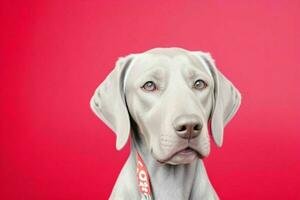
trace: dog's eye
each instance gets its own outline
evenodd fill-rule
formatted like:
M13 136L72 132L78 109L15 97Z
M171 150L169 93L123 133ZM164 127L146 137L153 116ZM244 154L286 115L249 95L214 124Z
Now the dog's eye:
M195 81L195 82L193 87L198 90L202 90L206 88L207 87L207 83L205 81L198 79L200 80Z
M142 86L142 90L143 89L147 91L155 91L157 88L154 82L152 81L148 81Z

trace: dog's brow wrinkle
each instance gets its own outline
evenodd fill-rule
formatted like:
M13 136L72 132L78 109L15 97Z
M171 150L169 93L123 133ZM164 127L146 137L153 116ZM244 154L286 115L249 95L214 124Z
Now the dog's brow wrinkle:
M198 73L194 70L189 70L188 73L188 77L191 78L195 78L196 77Z
M156 76L158 78L162 78L162 76L164 73L164 69L158 66L150 66L152 67L148 69L143 71L142 75L149 75Z
M162 78L162 71L160 70L154 70L156 71L152 71L150 74L150 76L152 76L157 79L161 80Z

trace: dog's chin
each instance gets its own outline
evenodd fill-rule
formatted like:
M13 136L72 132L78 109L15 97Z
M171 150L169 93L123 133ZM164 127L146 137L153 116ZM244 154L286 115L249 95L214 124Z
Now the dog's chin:
M175 165L189 164L196 160L197 159L202 159L203 157L201 154L193 149L189 148L185 148L185 149L179 151L164 159L161 159L154 155L153 155L156 160L161 163Z

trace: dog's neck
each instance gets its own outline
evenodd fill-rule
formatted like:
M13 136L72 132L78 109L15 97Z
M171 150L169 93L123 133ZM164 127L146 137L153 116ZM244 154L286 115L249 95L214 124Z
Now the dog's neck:
M174 200L191 199L190 195L191 195L193 190L196 185L197 188L197 179L200 175L200 168L203 167L198 165L203 163L197 160L190 164L178 165L173 165L160 163L153 158L150 151L146 146L142 140L138 140L132 136L131 143L131 153L130 157L136 161L136 151L139 153L147 168L150 178L151 186L154 199L170 199Z

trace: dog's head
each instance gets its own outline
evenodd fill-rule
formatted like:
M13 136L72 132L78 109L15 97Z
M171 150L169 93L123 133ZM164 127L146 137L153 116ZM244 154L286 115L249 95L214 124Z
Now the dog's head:
M132 54L118 60L115 68L97 89L91 100L91 106L96 115L106 123L117 135L116 148L120 149L126 144L133 126L138 128L137 135L157 161L172 164L181 164L190 163L198 157L202 158L208 156L210 151L209 132L210 127L215 143L220 147L223 142L223 129L237 111L241 101L240 93L229 80L224 77L216 67L214 61L208 53L198 52L193 52L178 48L156 48L140 54Z

